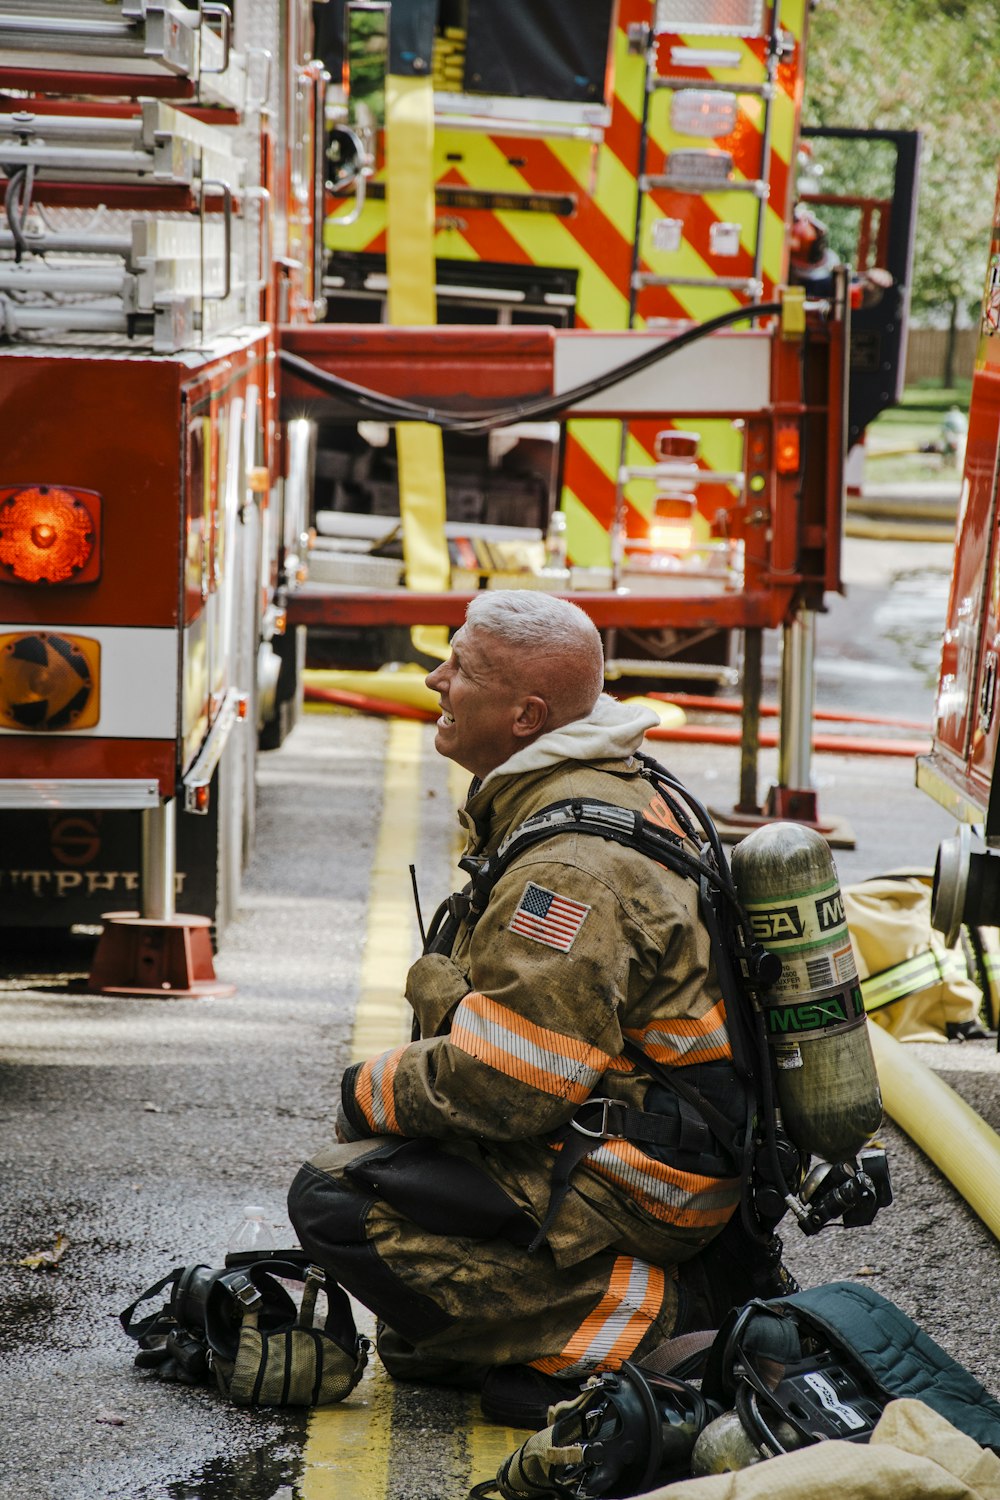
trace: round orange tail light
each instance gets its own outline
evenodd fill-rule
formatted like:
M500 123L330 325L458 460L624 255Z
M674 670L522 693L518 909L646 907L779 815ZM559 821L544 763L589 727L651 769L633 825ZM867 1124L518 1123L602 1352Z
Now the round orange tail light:
M77 492L54 486L38 485L0 492L0 569L9 582L54 584L91 581L98 576L99 497L90 492Z

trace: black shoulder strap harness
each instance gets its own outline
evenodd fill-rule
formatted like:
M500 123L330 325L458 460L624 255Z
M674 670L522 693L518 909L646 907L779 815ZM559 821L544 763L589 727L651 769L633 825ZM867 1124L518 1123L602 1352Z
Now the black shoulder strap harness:
M737 1126L679 1074L684 1070L661 1066L633 1042L625 1041L624 1054L679 1098L676 1118L636 1109L619 1100L592 1097L581 1106L566 1129L552 1179L549 1208L531 1248L540 1246L569 1188L572 1170L605 1140L616 1139L675 1148L717 1159L720 1147L741 1171L744 1221L755 1237L770 1236L772 1226L763 1226L753 1212L749 1179L754 1166L756 1124L773 1120L773 1097L766 1043L750 995L754 982L774 982L776 960L753 941L748 920L739 902L717 830L703 805L655 759L640 753L644 777L655 786L683 833L678 835L647 821L640 812L595 799L566 799L549 805L514 829L491 856L464 858L459 864L471 878L466 888L441 905L432 922L425 951L449 951L460 922L475 923L484 911L496 883L517 858L540 842L568 832L597 836L637 850L698 885L700 914L707 929L721 990L727 1001L727 1021L735 1070L745 1085L747 1107L743 1126Z

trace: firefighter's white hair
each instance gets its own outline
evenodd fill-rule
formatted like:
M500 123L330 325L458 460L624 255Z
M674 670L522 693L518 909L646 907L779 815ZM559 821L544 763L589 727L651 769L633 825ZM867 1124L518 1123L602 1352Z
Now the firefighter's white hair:
M466 624L470 630L483 630L537 665L545 664L549 688L545 695L561 722L590 714L604 686L604 656L600 633L583 610L567 601L533 590L497 590L478 593L467 607Z

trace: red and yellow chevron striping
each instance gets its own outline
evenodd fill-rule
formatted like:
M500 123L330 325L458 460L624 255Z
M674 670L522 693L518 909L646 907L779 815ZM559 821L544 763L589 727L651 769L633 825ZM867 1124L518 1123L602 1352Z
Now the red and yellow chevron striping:
M804 76L807 0L784 0L779 9L780 61L768 68L768 36L741 36L732 28L665 31L651 40L651 68L644 48L632 44L638 27L670 27L671 3L621 0L613 42L611 112L599 143L550 134L507 134L484 114L482 131L450 128L439 118L435 141L435 183L483 196L482 207L463 196L460 207L439 208L436 239L438 257L496 265L501 286L504 267L538 266L576 272L574 323L581 328L613 330L708 318L753 300L756 288L767 300L787 273L787 232ZM607 565L622 446L619 422L569 422L564 447L562 505L568 516L570 556L582 564ZM385 254L385 205L374 196L355 225L342 230L328 225L327 244L337 249ZM706 471L741 468L741 448L727 423L700 422L699 462ZM627 528L642 536L654 501L650 481L632 480L623 493ZM630 466L651 466L656 432L669 423L635 423L624 445ZM460 41L449 35L435 59L437 88L461 91ZM699 494L702 536L734 496L726 487L705 485ZM698 114L677 104L685 89L700 90L713 135L693 134ZM707 154L729 166L724 176L700 185L689 177L705 170ZM522 208L508 206L511 193L532 199ZM504 207L490 205L490 193L507 195ZM729 14L734 7L705 6L706 13Z

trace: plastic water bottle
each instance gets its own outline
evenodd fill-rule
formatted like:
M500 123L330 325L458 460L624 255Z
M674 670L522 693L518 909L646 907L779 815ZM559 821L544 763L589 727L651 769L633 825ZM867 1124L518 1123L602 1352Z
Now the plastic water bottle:
M251 1252L264 1253L276 1248L274 1237L267 1215L267 1209L261 1206L250 1205L244 1208L242 1220L230 1238L228 1248L230 1254Z
M567 565L567 518L561 510L555 510L550 518L545 543L545 566L550 569L565 569Z

